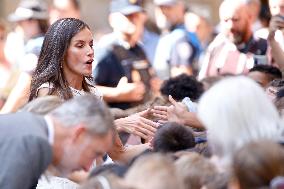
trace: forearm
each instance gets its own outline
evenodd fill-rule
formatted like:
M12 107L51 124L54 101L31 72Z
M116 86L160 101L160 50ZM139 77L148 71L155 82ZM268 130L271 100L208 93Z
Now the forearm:
M111 158L114 161L125 164L129 163L133 158L141 153L147 149L149 149L150 148L148 144L144 144L132 146L127 147L123 146L123 145L119 137L118 133L116 133L115 138L114 144L111 150L108 151L108 154Z
M269 42L271 49L271 55L274 60L281 70L283 70L284 68L284 53L279 43L273 38L274 39L270 39Z
M143 152L148 149L150 149L150 147L148 143L144 144L135 145L126 147L125 148L125 149L123 153L119 154L119 156L117 156L117 161L125 164L130 162L133 158L137 156Z
M120 100L119 97L119 93L116 88L112 87L100 86L96 86L98 89L103 95L103 99L107 102L116 102Z
M180 119L182 124L185 125L195 128L200 129L204 129L204 127L197 117L198 116L194 113L190 112L186 112L182 118Z
M107 152L109 156L110 156L113 161L118 161L120 162L122 158L121 157L124 152L125 154L125 150L126 150L121 141L117 132L115 135L115 138L114 143L112 148Z
M116 130L119 132L117 133L124 131L126 132L125 127L123 127L124 122L124 118L122 118L114 120L114 124L116 128Z
M16 85L11 92L2 109L1 108L1 113L6 113L15 112L21 107L28 102L28 100L30 92L31 77L30 75L26 73L22 73L19 78Z

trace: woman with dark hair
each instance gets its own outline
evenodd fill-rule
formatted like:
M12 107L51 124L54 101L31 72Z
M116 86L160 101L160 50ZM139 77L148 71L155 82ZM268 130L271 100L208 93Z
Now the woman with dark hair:
M92 71L92 63L94 58L93 41L93 37L88 25L79 19L71 18L65 18L59 20L52 24L46 34L41 51L36 69L31 82L31 91L29 99L30 101L41 96L53 95L58 96L62 99L66 100L78 95L82 95L86 93L91 93L102 99L101 93L92 84L92 79L91 75ZM115 120L118 132L124 131L127 132L132 133L146 139L153 137L153 136L158 124L147 119L146 118L149 112L145 111L128 117Z
M101 94L92 83L92 63L94 58L93 41L93 37L88 25L79 19L71 18L65 18L59 20L52 24L46 34L41 51L36 69L31 82L31 90L29 100L30 101L40 96L53 95L59 96L62 99L66 100L78 95L82 95L86 93L91 93L101 98L102 98ZM145 113L141 111L141 114L137 114L128 117L115 120L118 131L123 131L130 132L145 138L153 137L155 131L158 124L144 118Z
M30 101L39 96L52 95L56 95L65 100L72 98L74 96L90 92L101 98L100 94L92 84L92 63L94 58L93 43L93 37L88 25L79 19L71 18L65 18L57 21L50 27L46 34L41 51L35 72L32 78L31 89L29 100Z

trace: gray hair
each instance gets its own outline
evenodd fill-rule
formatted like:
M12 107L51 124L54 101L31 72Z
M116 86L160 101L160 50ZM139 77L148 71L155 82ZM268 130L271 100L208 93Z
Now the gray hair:
M57 96L48 95L48 96L39 97L31 101L25 105L19 110L22 111L26 111L42 115L44 115L48 113L56 108L61 105L64 101L60 98Z
M263 138L275 140L280 140L283 129L282 121L279 116L276 109L263 90L259 85L250 79L243 76L239 77L233 77L225 79L216 84L203 95L199 103L198 110L198 116L207 129L209 142L212 146L214 152L226 161L225 162L230 163L233 153L239 148L251 141Z
M89 132L93 133L91 134L103 135L107 133L111 130L114 131L115 129L112 115L111 114L105 103L93 95L87 95L77 96L65 102L60 106L52 111L48 114L59 121L62 125L66 127L71 127L83 123Z

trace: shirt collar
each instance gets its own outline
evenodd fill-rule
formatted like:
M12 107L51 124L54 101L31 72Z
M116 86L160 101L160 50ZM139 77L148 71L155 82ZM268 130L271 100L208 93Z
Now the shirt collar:
M48 141L50 145L53 145L54 143L54 125L51 118L48 116L44 116L44 118L47 124L48 134Z

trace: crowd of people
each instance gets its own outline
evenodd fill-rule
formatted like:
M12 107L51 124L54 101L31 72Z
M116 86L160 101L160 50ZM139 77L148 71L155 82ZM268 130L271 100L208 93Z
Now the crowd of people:
M215 189L250 189L259 188L284 189L284 80L282 75L284 67L284 0L269 0L269 8L265 8L259 0L223 0L219 8L220 24L214 30L207 18L190 11L185 0L153 0L156 22L152 21L145 8L145 0L110 0L109 23L113 31L102 36L98 42L94 40L96 35L81 17L79 0L53 0L49 9L43 0L21 0L16 10L9 15L7 19L15 24L15 28L9 34L5 24L0 21L0 71L1 75L0 88L0 155L2 162L0 169L0 188L7 189L163 189L198 189L202 188Z

